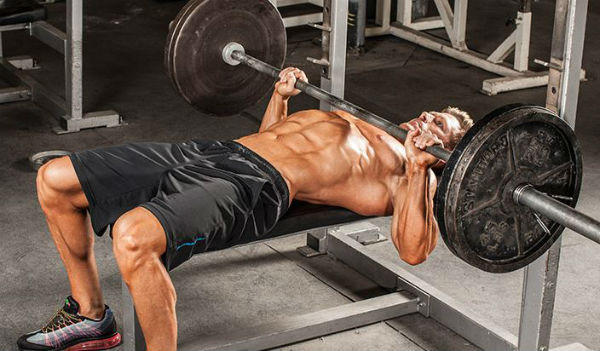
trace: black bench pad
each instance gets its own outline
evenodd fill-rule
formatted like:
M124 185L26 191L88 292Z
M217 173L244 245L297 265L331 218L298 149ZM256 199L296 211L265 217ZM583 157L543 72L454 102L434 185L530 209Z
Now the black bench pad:
M320 227L337 225L369 218L369 217L362 216L343 208L330 206L316 205L300 201L294 201L287 212L279 221L273 230L268 233L263 239L270 238L307 230L314 228Z
M46 8L33 0L0 0L0 26L3 25L17 24L28 23L47 19Z
M286 213L271 231L256 238L247 237L243 240L236 241L236 243L227 247L234 247L263 241L278 237L305 231L316 228L334 226L370 218L362 216L343 208L330 206L316 205L300 201L294 201ZM212 248L207 251L221 250L226 247L219 248Z

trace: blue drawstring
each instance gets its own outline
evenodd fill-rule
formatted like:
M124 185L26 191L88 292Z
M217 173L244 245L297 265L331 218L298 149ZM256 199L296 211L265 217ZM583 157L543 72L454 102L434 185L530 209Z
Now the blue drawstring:
M180 245L175 249L178 250L183 247L186 246L193 246L198 242L206 239L204 238L206 237L200 237L196 239L193 242L189 243L184 243Z

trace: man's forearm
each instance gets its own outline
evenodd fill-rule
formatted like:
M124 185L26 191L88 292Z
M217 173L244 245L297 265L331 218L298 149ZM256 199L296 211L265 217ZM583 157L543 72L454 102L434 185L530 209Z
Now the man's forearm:
M288 103L289 97L284 97L275 90L273 93L265 112L259 129L259 133L267 129L274 124L286 118L287 117Z
M432 251L437 239L437 225L433 213L433 186L430 172L428 168L424 167L409 165L406 170L407 181L408 181L406 192L402 194L397 194L394 200L394 212L392 230L393 241L402 259L411 264L417 264L425 260L428 254Z

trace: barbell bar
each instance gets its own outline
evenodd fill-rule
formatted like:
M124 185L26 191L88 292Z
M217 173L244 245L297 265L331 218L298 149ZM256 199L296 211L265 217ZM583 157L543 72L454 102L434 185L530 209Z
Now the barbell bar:
M361 119L383 130L389 134L399 139L406 140L407 132L386 119L375 114L363 108L351 103L307 82L297 80L295 85L297 89L318 100L326 102ZM238 43L232 42L226 45L223 49L223 58L225 62L231 65L235 65L241 63L257 71L268 75L276 79L279 77L281 70L255 58L245 53L244 47ZM427 147L428 152L440 159L447 160L450 156L451 152L438 146Z
M530 184L519 184L513 191L513 200L515 204L524 205L573 230L600 244L600 223L594 219L537 190ZM408 132L395 124L363 108L351 103L307 82L297 80L295 86L299 90L314 98L328 103L366 122L383 130L398 139L405 140ZM281 70L245 53L243 46L232 41L223 48L223 60L230 65L243 64L255 70L268 75L274 78L278 78ZM428 147L425 151L446 162L450 159L451 152L436 145Z
M582 235L595 242L600 244L600 222L592 218L537 190L530 184L522 184L513 191L513 198L515 203L525 206L554 220L564 226Z

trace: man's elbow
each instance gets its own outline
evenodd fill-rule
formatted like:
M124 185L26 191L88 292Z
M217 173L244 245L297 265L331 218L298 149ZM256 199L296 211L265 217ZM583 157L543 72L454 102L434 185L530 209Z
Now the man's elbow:
M423 262L427 259L428 255L428 254L424 252L422 253L400 253L400 258L405 262L411 265L417 265Z

